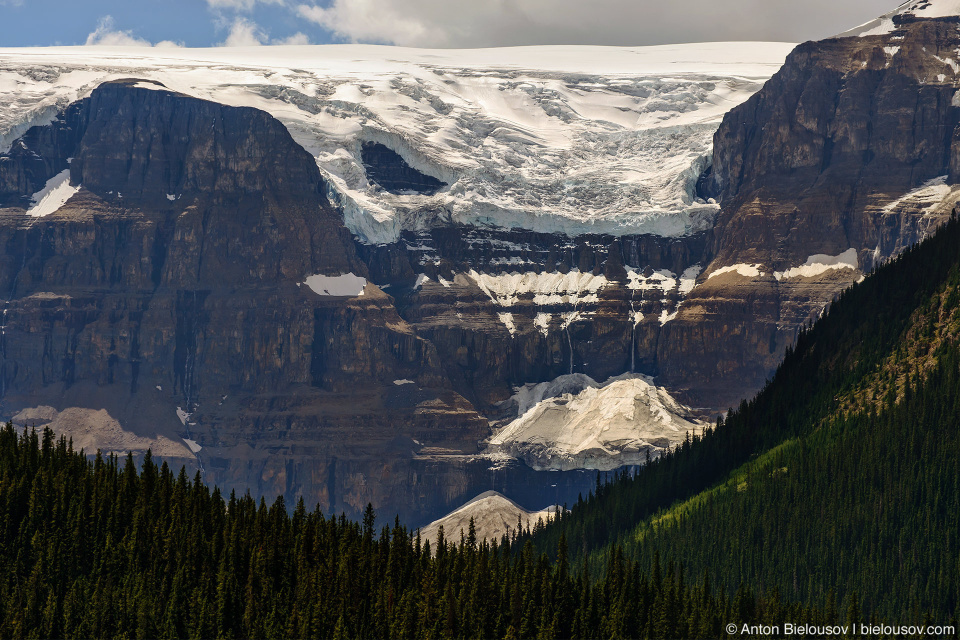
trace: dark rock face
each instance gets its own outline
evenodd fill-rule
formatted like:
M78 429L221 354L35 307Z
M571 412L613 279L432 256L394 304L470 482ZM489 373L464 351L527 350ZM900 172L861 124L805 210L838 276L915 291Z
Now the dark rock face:
M375 142L364 142L361 148L361 158L368 175L371 180L391 193L398 194L411 192L432 195L447 185L443 182L431 176L425 174L413 168L397 153L385 145Z
M319 296L302 283L312 274L368 274L338 214L329 207L315 162L272 117L252 109L236 109L126 82L104 85L72 112L76 145L47 143L51 158L13 153L4 159L10 175L34 176L10 192L24 196L67 163L58 149L75 157L70 165L72 183L84 187L58 212L34 221L17 208L0 212L0 246L4 246L0 285L6 302L0 348L0 384L5 414L34 406L103 408L135 433L190 439L202 447L196 458L211 483L270 496L300 494L328 511L361 510L369 500L414 520L446 511L452 506L409 484L410 444L453 454L475 453L488 425L448 382L435 348L399 317L391 299L370 283L359 298ZM400 488L370 476L388 462ZM60 133L33 130L25 139L55 141ZM336 460L354 473L344 476L335 471ZM415 381L410 389L395 385L399 379Z
M717 259L725 260L736 245L757 247L758 259L778 248L777 241L790 235L790 241L769 258L783 263L807 257L801 253L813 243L840 250L853 246L874 246L883 240L871 205L914 188L932 178L949 174L951 183L956 181L954 141L960 110L954 103L953 68L944 61L960 44L956 20L921 20L907 23L891 35L830 40L800 45L762 91L726 116L716 136L711 190L724 202L724 214L718 225ZM753 201L775 204L777 210L766 211L761 226Z
M83 124L80 117L82 109L81 104L74 104L66 110L49 126L31 128L22 138L16 141L9 153L0 155L0 207L28 207L30 196L43 188L47 180L70 167L67 160L73 157L83 133Z
M701 181L701 195L718 197L724 207L715 227L713 252L716 257L706 274L726 265L758 264L766 275L755 279L717 278L698 286L667 330L658 351L665 383L690 390L700 402L712 405L731 403L759 388L774 369L800 324L816 317L824 305L860 275L852 270L832 271L819 278L774 279L773 273L801 265L813 254L835 255L854 248L861 272L914 243L949 214L950 204L935 212L919 206L884 206L939 175L954 185L958 175L956 73L948 61L960 44L956 19L903 19L891 35L836 39L801 44L760 92L728 114L716 134L712 172Z
M488 419L515 386L576 371L604 379L631 369L654 372L660 310L678 306L678 291L629 291L627 269L681 271L701 260L710 236L676 241L653 237L569 239L552 235L442 228L383 247L356 245L328 203L316 164L279 123L262 112L204 102L133 80L104 84L51 128L32 129L24 140L67 140L37 148L44 152L3 158L15 175L31 162L37 177L10 190L18 206L0 211L0 290L7 300L0 346L0 394L5 414L40 405L102 409L139 435L189 439L201 446L196 462L211 483L268 496L304 497L329 512L361 513L368 501L417 525L438 517L483 490L495 489L526 503L571 502L594 485L595 473L539 474L520 464L503 466L475 456L490 431ZM594 298L537 300L530 291L508 309L499 307L468 273L503 275L515 270L518 259L529 274L604 278L609 283ZM24 216L21 202L67 165L79 192L58 212L37 220ZM371 280L358 297L319 296L303 283L312 274L335 276L348 272ZM650 317L640 326L630 316L641 307ZM503 323L502 312L514 318L513 332ZM420 274L431 279L414 287Z
M711 238L709 233L678 239L649 236L582 236L577 238L524 231L497 231L450 227L419 234L405 233L399 243L382 246L360 245L359 251L375 281L389 286L400 313L422 335L436 346L447 374L457 390L488 416L497 416L496 403L507 399L515 386L549 380L572 372L585 373L599 381L630 371L652 375L658 374L657 344L664 327L661 314L673 312L684 298L676 282L666 288L655 286L658 270L678 275L696 264L706 264ZM606 279L593 299L587 290L575 295L539 295L519 289L516 300L503 307L478 286L477 275L497 277L561 278L572 273ZM647 289L632 289L628 269L651 278ZM547 287L566 294L563 284L551 284ZM427 278L420 286L413 286L420 273ZM510 314L512 330L500 315ZM634 311L644 314L642 321L635 321Z

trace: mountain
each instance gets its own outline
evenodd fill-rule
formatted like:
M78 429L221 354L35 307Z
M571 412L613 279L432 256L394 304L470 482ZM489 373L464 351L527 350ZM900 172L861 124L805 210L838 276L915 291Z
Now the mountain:
M713 262L705 268L706 280L692 292L662 338L661 383L673 388L694 380L729 399L737 397L727 385L748 380L758 390L795 336L796 327L816 317L826 303L872 268L921 239L949 215L957 201L957 127L960 117L955 96L958 85L956 7L951 1L906 3L880 20L891 28L867 29L860 35L800 44L762 90L726 115L715 136L713 163L701 183L700 195L714 197L723 205L713 235ZM707 318L724 318L721 324L706 323Z
M273 504L211 492L198 472L193 481L148 457L138 471L132 457L89 460L49 430L18 435L7 425L0 434L0 633L17 637L188 636L397 637L736 637L763 625L768 636L886 634L957 638L958 552L955 539L960 493L957 452L960 412L960 222L955 218L941 231L844 293L819 322L803 333L766 389L710 430L632 475L624 474L548 524L490 541L470 536L470 523L505 525L504 511L524 512L501 496L487 493L442 521L466 531L439 544L398 523L376 530L376 513L368 507L361 523L307 509L301 499L291 511L281 496Z
M960 3L950 0L907 0L888 13L839 35L846 37L853 36L865 36L890 34L901 24L905 21L911 21L920 18L948 18L952 19L960 15Z
M940 225L953 209L954 74L946 51L957 46L951 19L901 15L890 33L803 43L785 58L789 45L738 43L641 48L543 48L436 52L355 46L238 51L70 49L0 51L3 141L11 147L0 159L0 235L4 244L0 291L6 291L0 385L3 417L76 415L80 431L101 411L135 437L185 443L206 480L228 489L297 498L358 517L367 503L401 514L403 522L422 526L489 489L531 508L571 501L594 486L595 472L655 458L764 385L803 325L816 319L839 292ZM589 427L607 396L622 404L615 430L595 438ZM524 405L515 396L540 384L555 390L584 377L592 381Z
M67 48L2 50L4 113L0 114L1 151L33 125L49 122L56 113L107 80L134 77L157 81L180 93L228 105L261 108L282 122L296 141L315 158L333 201L342 209L346 226L365 243L392 243L404 232L425 231L448 222L504 230L520 228L541 233L682 236L710 229L718 207L696 200L695 183L709 159L709 141L724 113L753 94L781 65L791 46L780 43L717 43L652 47L526 47L477 50L424 50L369 46L275 47L268 49L171 49L159 53L145 49Z
M260 110L231 107L187 97L143 80L106 82L48 127L32 129L0 166L0 172L27 182L25 190L11 178L7 198L24 198L50 174L69 173L73 194L56 212L34 219L32 209L8 208L3 233L6 260L3 344L3 388L6 407L50 406L60 411L104 411L134 437L190 443L195 465L212 482L265 494L303 494L330 505L338 485L333 466L377 458L377 465L415 449L414 437L428 446L474 452L487 424L445 379L436 350L398 316L390 298L366 281L367 270L339 216L328 204L317 165L279 122ZM418 380L417 393L403 393L394 381L409 377ZM26 422L44 423L28 411L17 414Z
M694 284L717 206L693 195L711 137L725 109L755 92L785 54L783 45L739 44L633 49L590 48L430 53L371 47L278 48L267 65L262 52L176 51L162 54L94 49L3 52L4 90L11 106L0 115L11 150L0 158L0 200L6 237L3 408L19 424L51 424L61 433L87 432L102 410L138 443L184 442L209 483L268 496L305 497L326 509L359 515L368 501L422 524L491 487L525 503L569 500L593 485L593 462L563 465L573 471L546 475L483 443L499 428L521 417L510 401L515 389L586 371L602 384L629 371L651 371L657 336ZM616 459L622 445L608 447L601 469L656 455L686 433L651 416L630 438L633 458ZM623 169L596 171L602 158ZM90 442L109 451L117 438ZM649 384L636 382L636 397L646 396ZM72 415L75 425L44 416ZM485 222L467 215L483 209Z

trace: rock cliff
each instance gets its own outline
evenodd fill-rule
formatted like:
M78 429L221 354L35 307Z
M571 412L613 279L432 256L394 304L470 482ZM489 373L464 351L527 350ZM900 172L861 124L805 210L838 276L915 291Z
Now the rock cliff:
M934 19L898 14L889 32L859 37L844 37L800 44L762 90L727 114L715 136L712 169L700 181L701 196L717 198L723 206L714 230L713 261L665 334L658 351L664 383L685 389L705 404L731 403L760 386L775 367L799 325L814 318L835 295L877 264L910 246L950 215L956 200L958 143L957 54L960 38L957 16Z
M148 83L122 81L103 85L51 127L31 131L0 164L5 170L8 200L21 203L0 213L0 242L5 250L0 285L5 300L0 351L0 384L6 414L30 408L105 410L135 436L195 443L197 463L211 483L270 496L303 494L329 511L358 510L392 491L335 472L337 458L368 479L392 464L408 474L410 450L433 447L442 453L476 453L478 441L486 436L486 422L448 383L436 349L399 316L392 300L371 282L339 215L329 206L317 166L280 123L261 111L228 107L183 96ZM77 193L54 213L36 219L23 210L31 192L66 165ZM308 285L312 276L337 278L349 273L365 285L348 295L322 295ZM450 507L408 490L391 504L407 513ZM394 382L411 378L412 389Z

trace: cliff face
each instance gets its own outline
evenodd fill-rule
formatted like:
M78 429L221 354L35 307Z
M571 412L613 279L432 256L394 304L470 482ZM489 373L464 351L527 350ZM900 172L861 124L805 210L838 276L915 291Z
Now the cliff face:
M707 278L726 266L751 265L760 273L729 272L699 285L668 329L659 349L665 383L690 389L696 383L704 388L695 394L709 404L731 402L763 384L801 323L813 319L831 298L881 261L912 245L950 214L956 198L951 185L957 182L958 125L956 52L960 41L957 18L930 20L898 15L896 28L889 34L835 39L801 44L760 92L727 114L714 139L713 167L700 184L702 196L719 198L723 208L714 231L714 262L704 271ZM848 268L798 270L809 263L830 266L828 258L846 253Z
M788 58L784 66L759 93L726 116L715 137L714 166L708 189L725 205L718 226L717 259L729 260L738 245L756 247L754 257L778 268L806 258L807 247L835 253L853 246L879 246L884 256L894 250L894 238L885 235L877 220L877 203L885 203L937 176L949 176L949 183L956 182L955 137L960 111L954 103L956 74L952 59L960 42L957 19L906 21L892 34L838 39L800 45ZM762 215L758 207L770 203Z
M574 239L560 235L517 231L493 231L450 227L419 234L408 233L396 245L360 246L361 257L370 265L372 280L388 284L402 316L422 335L435 345L450 381L487 415L497 416L496 404L512 395L514 387L571 373L585 373L600 381L629 371L656 374L658 337L693 285L710 244L710 234L701 234L681 239L669 239L652 236L586 236Z
M320 295L306 284L313 275L365 279L368 272L338 214L329 207L316 164L277 121L260 111L225 107L131 81L104 85L72 110L69 131L75 138L56 145L57 131L32 131L23 141L44 140L27 153L13 152L0 163L9 175L29 178L5 183L10 200L21 202L65 165L79 191L54 214L33 219L20 208L3 209L0 236L4 256L0 285L5 301L0 363L4 409L11 415L30 407L104 409L134 435L195 442L197 463L212 483L269 495L301 493L330 511L360 509L393 490L333 472L336 458L347 458L365 478L386 464L408 470L411 449L437 447L451 453L475 453L487 423L448 383L435 348L399 317L391 299L370 282L345 295ZM393 506L407 514L450 508L407 488ZM393 383L403 378L413 381L411 390Z
M47 180L69 168L68 159L73 157L83 131L81 119L82 104L74 104L60 114L51 125L31 128L23 137L16 141L8 153L0 155L0 207L29 207L29 196L42 190Z

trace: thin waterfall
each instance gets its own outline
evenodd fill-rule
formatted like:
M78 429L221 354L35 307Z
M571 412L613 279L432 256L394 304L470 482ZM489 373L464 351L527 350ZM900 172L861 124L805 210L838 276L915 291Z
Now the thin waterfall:
M631 367L630 372L635 374L635 357L636 351L635 336L637 323L634 323L632 329L630 345L631 355Z
M25 267L27 252L27 232L23 231L23 245L21 265L18 271L14 276L10 291L5 302L0 321L0 353L5 359L6 353L6 340L5 335L8 310L10 304L15 294L20 277ZM5 381L5 367L0 367L0 398L4 397L6 392ZM41 245L43 239L41 234Z

